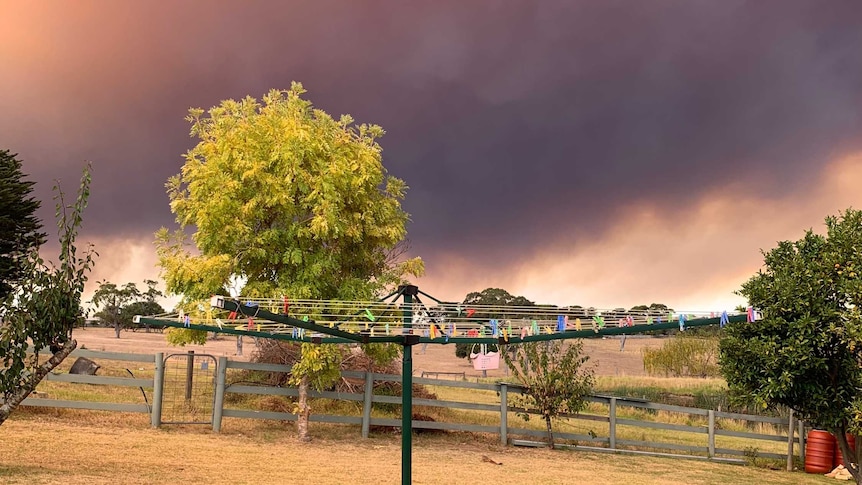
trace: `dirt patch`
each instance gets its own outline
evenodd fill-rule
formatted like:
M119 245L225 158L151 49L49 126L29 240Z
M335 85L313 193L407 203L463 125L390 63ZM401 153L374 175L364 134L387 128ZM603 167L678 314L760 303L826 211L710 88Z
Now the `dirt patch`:
M216 339L209 339L205 345L189 345L185 347L176 347L168 345L164 334L126 331L122 332L120 340L116 338L112 329L96 328L79 328L74 330L73 335L78 341L79 348L84 347L90 350L153 354L157 352L169 353L184 353L192 349L198 354L210 354L217 357L225 356L235 360L247 360L255 349L254 338L243 337L243 356L237 355L236 337L231 335L223 335ZM590 357L590 363L596 366L596 375L609 376L641 376L646 375L643 368L642 349L661 346L665 339L652 337L628 337L623 350L620 350L620 340L616 338L584 339L584 350ZM455 357L455 345L421 344L413 348L414 374L421 377L422 372L438 372L463 373L468 377L481 377L483 371L475 370L468 360ZM505 364L501 362L500 369L487 371L487 377L501 377L507 375Z

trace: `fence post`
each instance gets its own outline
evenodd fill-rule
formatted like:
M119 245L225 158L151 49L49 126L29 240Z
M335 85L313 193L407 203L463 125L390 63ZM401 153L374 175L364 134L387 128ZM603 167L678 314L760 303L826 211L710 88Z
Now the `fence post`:
M799 442L799 450L800 460L803 464L805 461L805 431L804 433L805 424L803 420L797 420L798 424Z
M609 445L610 449L616 449L616 407L617 397L611 397L609 404Z
M500 383L500 409L501 413L500 424L500 437L501 443L504 447L508 444L507 431L508 403L507 405L507 383Z
M216 378L216 386L213 407L213 432L220 432L223 410L225 389L226 385L226 378L227 358L223 356L218 359Z
M714 458L715 454L715 410L708 410L708 458Z
M363 411L361 429L361 435L363 439L367 439L369 437L371 413L372 407L373 390L374 374L370 372L365 372L365 383L363 399Z
M187 373L186 378L185 397L186 401L190 401L192 397L193 380L194 368L194 350L188 351Z
M794 412L792 408L790 411L788 429L788 451L787 456L786 467L787 471L793 471L793 457L794 435L795 429L794 416Z
M163 398L164 376L165 371L164 364L164 357L163 353L155 353L155 368L153 380L153 403L151 411L151 426L155 428L159 427L161 423L162 405Z

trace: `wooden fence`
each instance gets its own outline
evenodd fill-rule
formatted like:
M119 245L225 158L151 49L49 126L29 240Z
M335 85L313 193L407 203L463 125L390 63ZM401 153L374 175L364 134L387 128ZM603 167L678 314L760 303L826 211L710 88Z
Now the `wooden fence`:
M799 420L727 412L662 404L627 398L595 395L588 400L595 405L570 419L595 423L598 430L585 433L555 432L555 439L577 443L576 448L594 451L659 455L740 463L753 456L772 459L786 459L795 455L804 461L804 424ZM474 390L476 401L414 398L414 407L444 408L455 411L462 422L413 420L413 428L497 434L502 445L545 446L534 439L547 437L544 430L515 426L517 414L527 412L509 404L511 396L523 393L519 386L506 382L486 383L413 377L414 384L428 386L435 390L458 389ZM151 379L60 374L50 374L46 380L87 385L128 386L151 390L152 404L90 402L29 397L23 405L110 411L150 413L152 426L162 426L161 413L165 379L165 358L163 354L147 355L76 350L72 355L98 359L152 363L155 368ZM211 423L214 431L220 431L223 418L256 419L294 421L297 415L290 413L228 407L226 396L233 394L297 397L297 388L229 383L228 376L241 371L290 372L290 366L235 361L219 357L214 375ZM375 383L400 382L400 375L344 371L341 376L362 383L362 392L311 391L309 397L361 403L360 415L312 414L310 421L358 425L362 438L367 438L373 426L400 427L401 419L373 416L374 404L400 405L402 397L374 394ZM735 426L744 430L724 429L719 420L765 425L783 432L779 434L756 432L750 426ZM670 430L672 438L688 434L689 440L634 439L639 431L643 437L655 430ZM637 412L655 415L655 419L639 419L631 416ZM660 412L676 416L675 422L662 422ZM717 438L732 442L733 446L716 444ZM776 441L786 445L778 454ZM696 438L697 444L692 444L692 433ZM792 452L797 439L797 453ZM759 451L764 446L773 451Z

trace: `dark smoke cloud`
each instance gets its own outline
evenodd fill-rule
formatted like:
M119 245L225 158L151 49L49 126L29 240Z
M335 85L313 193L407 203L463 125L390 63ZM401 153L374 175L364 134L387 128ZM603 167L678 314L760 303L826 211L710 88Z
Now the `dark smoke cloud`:
M193 145L183 118L189 107L210 107L222 99L261 94L299 80L309 89L310 100L333 114L350 113L359 121L379 123L389 132L383 140L386 167L411 186L405 206L412 215L410 234L414 250L432 267L441 256L456 254L479 265L511 261L549 246L598 238L637 205L647 202L668 217L698 200L705 191L740 182L766 201L796 191L803 197L807 182L835 158L862 149L862 4L857 1L587 2L296 2L177 2L157 8L150 2L58 2L33 6L0 0L0 14L12 27L0 31L0 146L18 152L39 186L38 196L48 200L51 180L58 177L72 191L84 159L95 162L95 183L85 230L96 238L151 238L153 230L172 221L163 184L182 167L182 153ZM50 222L50 203L45 203L43 217Z

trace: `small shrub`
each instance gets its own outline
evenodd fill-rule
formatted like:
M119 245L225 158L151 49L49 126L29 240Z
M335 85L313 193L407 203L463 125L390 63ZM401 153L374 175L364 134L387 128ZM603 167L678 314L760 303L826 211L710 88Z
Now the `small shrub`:
M643 349L643 358L644 368L647 373L654 376L659 375L677 377L720 377L718 362L718 337L700 337L679 335L666 341L661 348L653 349L647 348Z

